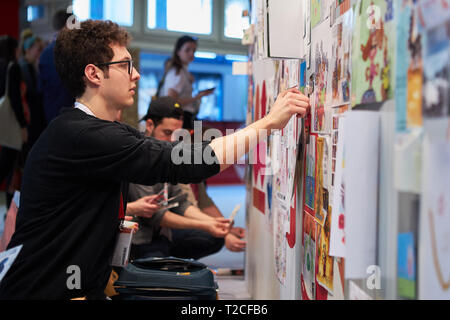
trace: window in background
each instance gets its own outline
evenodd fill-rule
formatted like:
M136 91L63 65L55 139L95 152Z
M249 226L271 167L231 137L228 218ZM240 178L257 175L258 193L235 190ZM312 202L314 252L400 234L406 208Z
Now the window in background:
M192 72L195 79L193 87L193 95L196 95L199 91L208 89L215 88L215 93L208 96L202 98L200 110L197 116L198 120L223 121L223 115L222 111L223 109L222 78L221 74L202 73Z
M189 69L195 79L193 86L193 94L195 95L199 91L215 87L216 89L213 95L203 97L198 118L202 120L217 121L245 121L247 106L247 77L243 76L232 76L232 62L237 60L241 61L245 61L248 57L231 55L224 56L209 52L198 52L194 61L190 64ZM162 54L145 52L141 52L140 59L140 70L141 78L139 84L139 97L138 108L139 118L142 118L146 113L152 97L156 92L159 82L163 76L163 69L164 63L170 54Z
M242 14L244 10L249 10L249 0L225 0L225 12L224 10L225 20L224 33L225 37L242 39L243 35L243 30L249 28L250 23L249 16L243 17Z
M45 12L45 6L43 5L33 5L27 7L27 21L30 22L44 18Z
M212 18L213 0L208 0L148 0L148 19L147 24L148 28L189 33L203 34L208 35L212 33Z
M121 1L113 0L73 0L73 11L80 21L83 21L89 19L110 20L126 27L131 27L134 21L133 17L134 11L134 0L119 0Z

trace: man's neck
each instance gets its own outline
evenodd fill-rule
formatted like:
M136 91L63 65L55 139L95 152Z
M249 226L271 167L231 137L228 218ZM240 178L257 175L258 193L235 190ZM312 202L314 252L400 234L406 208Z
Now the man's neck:
M114 121L118 120L118 114L119 110L112 108L108 105L104 99L97 95L90 95L86 94L76 100L78 102L84 105L91 110L94 115L98 118L104 120L110 121Z

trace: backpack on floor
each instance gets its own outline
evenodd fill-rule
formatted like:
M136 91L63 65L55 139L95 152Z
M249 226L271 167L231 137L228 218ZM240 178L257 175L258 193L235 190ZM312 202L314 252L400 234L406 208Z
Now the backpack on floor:
M115 299L126 300L153 300L157 299L196 300L217 300L217 294L218 286L214 279L214 275L205 265L196 261L172 257L166 257L164 258L152 258L138 259L133 261L123 268L119 275L119 279L114 283L114 287L118 295Z

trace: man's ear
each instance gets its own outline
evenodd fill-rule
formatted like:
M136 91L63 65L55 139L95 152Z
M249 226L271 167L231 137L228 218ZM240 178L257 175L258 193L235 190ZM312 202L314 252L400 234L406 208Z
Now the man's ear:
M97 67L92 64L88 64L85 68L84 73L86 80L87 84L89 85L89 84L97 86L99 86L101 82L102 77L100 74L101 71Z
M150 136L152 135L153 131L155 128L154 123L152 119L147 119L146 122L146 133Z

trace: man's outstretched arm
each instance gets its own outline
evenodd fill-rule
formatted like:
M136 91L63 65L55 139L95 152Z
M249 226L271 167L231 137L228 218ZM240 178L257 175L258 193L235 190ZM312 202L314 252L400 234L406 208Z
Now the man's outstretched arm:
M304 117L307 113L309 109L309 98L304 95L296 88L291 88L279 94L269 114L263 118L251 124L245 128L232 134L212 140L210 144L220 164L220 171L224 170L233 164L251 150L259 143L259 139L266 137L271 133L271 130L279 129L283 129L287 124L293 115Z

